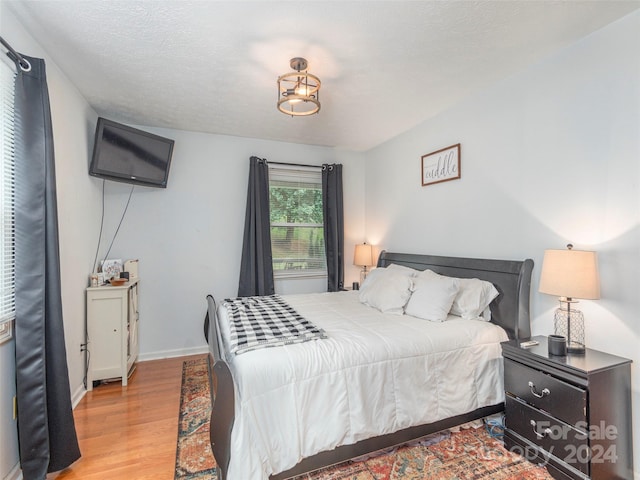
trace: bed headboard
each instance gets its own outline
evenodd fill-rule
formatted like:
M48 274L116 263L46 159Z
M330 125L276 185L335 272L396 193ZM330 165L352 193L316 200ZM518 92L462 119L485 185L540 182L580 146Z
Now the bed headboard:
M533 260L515 261L451 257L398 253L382 251L377 262L377 267L385 267L391 264L399 264L419 270L430 269L440 274L453 277L466 278L476 278L492 282L500 294L490 305L492 318L491 322L500 326L505 329L510 339L525 339L530 337L530 314L529 310L531 275L533 267Z

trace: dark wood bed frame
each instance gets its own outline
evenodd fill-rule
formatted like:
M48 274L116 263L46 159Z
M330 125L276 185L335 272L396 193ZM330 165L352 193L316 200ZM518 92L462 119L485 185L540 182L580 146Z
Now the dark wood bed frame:
M533 260L515 261L434 256L413 254L383 252L379 256L377 267L384 267L393 263L421 270L429 269L444 275L462 278L477 278L492 282L500 293L490 306L492 314L491 322L504 328L510 339L528 339L530 335L530 322L529 307L531 274L533 266ZM218 326L217 307L214 299L210 294L207 298L208 309L205 321L205 332L209 345L209 372L212 400L210 438L213 452L218 465L218 480L227 480L227 471L231 456L230 444L235 412L235 383L226 360ZM405 443L448 428L503 411L502 403L428 424L412 427L388 434L363 440L351 445L345 445L305 458L289 470L269 476L273 480L282 480L369 453Z

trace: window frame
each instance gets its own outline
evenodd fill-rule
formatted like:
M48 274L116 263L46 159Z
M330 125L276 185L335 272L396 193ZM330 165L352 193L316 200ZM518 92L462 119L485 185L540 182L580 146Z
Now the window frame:
M311 166L307 167L296 165L277 165L269 164L269 194L271 200L271 192L272 182L310 183L318 185L321 191L322 186L322 175L320 167ZM277 269L273 268L274 279L289 279L302 278L306 279L317 278L327 278L326 253L323 248L324 267L320 269ZM278 222L270 223L270 234L272 228L292 226L296 227L325 228L323 223L316 224L306 223ZM272 256L272 266L276 259ZM273 237L271 243L273 250Z

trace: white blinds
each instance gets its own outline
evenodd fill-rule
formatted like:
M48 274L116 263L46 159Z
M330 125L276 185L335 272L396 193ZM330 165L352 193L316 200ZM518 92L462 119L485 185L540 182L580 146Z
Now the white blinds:
M14 319L15 315L15 217L14 213L15 185L15 141L14 92L15 70L4 62L0 60L0 152L2 160L2 166L0 170L0 225L1 229L0 250L0 332L5 332L9 330L4 323Z

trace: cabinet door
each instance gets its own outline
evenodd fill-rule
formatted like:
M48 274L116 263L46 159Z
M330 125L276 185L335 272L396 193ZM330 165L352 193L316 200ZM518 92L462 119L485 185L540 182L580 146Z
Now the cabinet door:
M121 376L121 369L123 324L122 319L123 310L126 311L126 297L106 297L96 296L90 300L88 329L89 336L90 366L95 380Z

